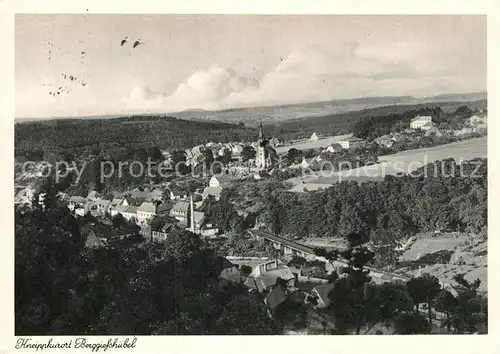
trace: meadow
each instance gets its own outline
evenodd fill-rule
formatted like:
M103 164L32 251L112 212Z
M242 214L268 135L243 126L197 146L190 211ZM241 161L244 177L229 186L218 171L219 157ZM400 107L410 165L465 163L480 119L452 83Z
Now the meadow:
M469 160L476 158L487 158L487 136L484 137L471 139L439 146L403 151L395 154L380 156L378 164L336 172L327 171L308 174L300 177L289 179L288 182L294 185L293 191L313 190L326 187L321 185L330 185L343 180L355 180L359 181L376 180L381 180L387 175L396 175L401 172L405 173L409 173L429 163L450 158L454 158L457 162Z

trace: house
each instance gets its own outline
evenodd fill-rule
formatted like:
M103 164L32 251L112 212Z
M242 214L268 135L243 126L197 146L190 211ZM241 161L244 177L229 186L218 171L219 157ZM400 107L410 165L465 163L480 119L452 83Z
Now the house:
M289 267L278 260L273 260L256 266L246 280L244 284L251 290L255 290L259 292L262 292L266 290L270 290L278 285L281 278L283 284L286 284L287 287L294 287L296 279Z
M274 288L265 296L264 302L266 305L270 313L273 313L274 310L287 299L287 295L285 290L282 286L278 286Z
M312 141L317 141L318 139L318 137L316 133L314 132L311 136L309 140Z
M269 145L274 148L275 148L283 144L283 142L279 139L275 137L274 137L269 140Z
M87 206L88 201L86 198L78 196L73 196L69 198L68 204L67 206L69 210L73 211L76 209L81 208L85 208L86 204Z
M299 166L304 169L312 169L314 170L319 169L320 165L321 165L320 162L323 161L320 157L318 160L319 155L318 157L315 157L308 159L303 158L303 159Z
M224 284L233 283L241 283L242 281L242 277L238 268L235 264L231 263L230 261L223 257L220 257L220 261L222 265L222 270L219 276L220 281Z
M209 182L209 187L213 187L215 188L227 186L231 182L231 178L226 174L215 174L217 175L213 175Z
M120 205L115 208L116 214L121 214L125 219L129 221L133 218L137 220L137 207L128 205Z
M232 151L231 151L233 156L237 158L241 156L241 151L242 153L243 147L241 145L237 144L232 147Z
M100 196L98 192L94 190L89 192L86 199L91 200L89 201L94 201Z
M341 146L341 147L345 149L356 148L360 147L365 146L366 143L365 140L352 136L348 138L343 140L339 140L338 142Z
M202 212L197 211L193 211L191 216L193 221L190 226L190 231L194 233L199 234L201 233L202 226L205 219L204 217L204 213Z
M22 205L31 205L33 197L34 197L34 190L30 188L24 188L20 190L19 191L19 192L15 194L15 199L14 197L15 204Z
M117 207L121 205L129 206L127 199L118 198L114 198L110 203L108 211L112 218L114 216L118 213L116 210Z
M152 240L158 242L162 242L166 240L169 235L173 232L177 231L181 231L181 229L177 224L177 223L170 222L166 222L160 229L153 229L151 232L151 236Z
M460 130L456 131L454 131L454 135L458 136L470 134L474 133L474 129L469 127L464 127Z
M376 139L375 140L375 141L379 146L388 148L392 147L395 141L396 140L392 137L388 135L385 135Z
M210 196L210 195L214 197L217 201L218 199L219 201L222 190L222 188L220 187L213 187L207 186L209 187L205 187L203 191L202 198L204 200Z
M323 284L315 287L311 292L312 295L317 299L317 303L316 307L321 308L327 307L328 306L330 302L328 296L328 295L333 288L334 288L334 284Z
M442 133L437 127L433 126L426 130L425 135L426 136L434 135L438 137L439 137L443 135Z
M487 128L487 120L486 116L477 115L471 116L473 117L468 118L467 122L471 127L479 129L486 128Z
M426 130L432 127L432 117L430 116L422 116L418 115L410 121L410 128L415 130L418 129Z
M170 188L170 198L171 200L175 200L186 199L188 195L187 195L186 191L177 190L173 190L173 192Z
M203 223L200 230L200 235L207 238L216 238L219 232L219 229L214 225L210 223Z
M143 188L141 188L140 187L132 190L130 194L130 197L136 200L145 201L148 195L148 192Z
M156 213L156 204L155 204L151 202L143 202L137 209L137 220L139 224L144 223L150 220Z
M187 222L187 218L189 207L189 203L185 201L178 201L172 208L169 215L175 218L180 221L180 222L185 223Z
M105 199L97 198L92 203L92 205L90 209L93 215L97 215L102 216L106 214L108 212L111 201Z
M343 149L341 145L337 143L333 143L335 144L332 144L322 151L325 152L332 153L339 152Z
M161 189L157 188L147 193L146 200L146 201L153 202L163 200L163 192Z

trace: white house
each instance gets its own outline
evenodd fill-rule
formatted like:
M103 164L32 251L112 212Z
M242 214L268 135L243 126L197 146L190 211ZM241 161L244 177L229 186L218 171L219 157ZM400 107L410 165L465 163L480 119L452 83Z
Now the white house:
M127 206L129 205L126 199L116 198L114 198L111 202L109 206L109 210L108 211L111 216L112 217L113 217L118 214L117 207L122 206Z
M156 206L154 203L150 202L143 202L137 209L137 222L140 224L148 221L153 218L153 217L156 213Z
M217 175L213 175L209 182L209 187L216 188L223 187L229 183L231 182L231 180L229 176L224 174L215 174Z
M311 141L317 141L318 139L318 137L316 133L315 132L311 135L310 140Z
M222 188L220 187L214 187L206 186L203 191L202 198L204 200L210 196L211 195L217 200L219 200L222 190Z
M98 215L102 216L108 212L111 201L105 199L97 198L92 202L91 210L94 215Z
M187 221L187 216L189 207L189 203L184 201L178 201L172 208L169 215L184 223Z
M410 123L410 128L413 129L419 129L426 130L433 126L432 121L432 117L430 116L417 116L411 120Z
M487 118L482 116L474 115L468 119L468 124L474 128L480 129L485 128L487 128Z
M365 145L365 140L353 136L343 140L339 140L338 143L342 148L347 149L361 147Z
M333 153L338 152L342 150L342 146L340 144L336 143L332 144L322 151L324 152Z

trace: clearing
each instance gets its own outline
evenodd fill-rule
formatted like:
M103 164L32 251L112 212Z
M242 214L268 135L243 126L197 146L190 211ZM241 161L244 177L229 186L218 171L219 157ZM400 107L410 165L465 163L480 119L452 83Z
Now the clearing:
M309 173L299 177L286 180L293 185L292 191L299 192L306 190L314 190L327 187L342 180L355 180L361 182L371 180L382 180L385 175L395 175L402 172L409 173L429 163L449 158L453 158L458 162L469 160L476 158L487 158L487 136L479 138L475 138L429 148L423 148L398 152L396 154L380 156L378 164L341 171L319 171L315 173Z

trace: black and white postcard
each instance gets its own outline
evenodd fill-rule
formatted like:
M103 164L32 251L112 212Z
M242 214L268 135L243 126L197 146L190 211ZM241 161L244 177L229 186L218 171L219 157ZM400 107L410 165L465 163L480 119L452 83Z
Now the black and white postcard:
M314 336L335 353L335 341L360 335L437 335L441 338L490 338L492 315L488 292L495 275L488 276L488 246L492 232L489 209L488 136L494 110L489 110L487 56L488 42L486 12L381 14L258 11L223 13L219 7L207 12L179 11L115 13L84 4L75 11L16 12L13 16L13 121L9 121L13 142L5 185L7 217L13 222L9 244L12 291L12 338L1 344L3 352L67 349L100 352L144 348L149 339L158 344L174 336L189 341L186 336L255 336L243 347L266 352L267 339L259 335L288 336Z

